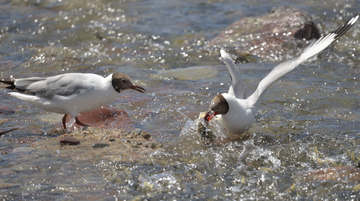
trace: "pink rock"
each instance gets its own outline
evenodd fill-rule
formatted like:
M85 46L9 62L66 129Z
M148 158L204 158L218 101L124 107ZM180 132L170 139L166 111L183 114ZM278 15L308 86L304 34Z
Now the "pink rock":
M220 35L213 39L208 45L210 47L216 46L221 47L235 48L235 52L231 52L234 54L240 56L245 53L249 53L258 57L265 58L269 57L280 56L284 52L288 52L296 48L305 46L305 42L301 40L304 39L309 40L314 38L319 39L320 35L319 31L308 13L297 8L289 6L281 6L283 7L274 8L270 13L257 17L250 17L241 19L235 22L223 30Z
M117 108L110 106L102 106L104 107L89 112L81 113L78 117L79 121L83 123L90 126L91 127L95 127L108 129L112 129L116 128L117 129L132 130L133 128L132 122L129 117L126 111L122 110L124 109ZM74 123L68 130L72 131L77 130L82 128L84 126L81 126L76 123ZM72 121L73 117L72 118L69 114L66 119L66 123L68 124L68 122Z

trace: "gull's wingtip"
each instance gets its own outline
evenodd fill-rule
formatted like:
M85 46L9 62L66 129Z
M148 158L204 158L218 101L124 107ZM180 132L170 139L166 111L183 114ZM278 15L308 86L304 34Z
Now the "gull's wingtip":
M231 59L230 55L223 49L220 50L221 56L223 59Z
M227 54L224 49L221 49L220 51L222 57L224 54Z
M353 18L350 20L349 20L348 24L352 26L352 25L356 24L355 23L358 19L360 15L360 13L356 13L358 14L355 14Z

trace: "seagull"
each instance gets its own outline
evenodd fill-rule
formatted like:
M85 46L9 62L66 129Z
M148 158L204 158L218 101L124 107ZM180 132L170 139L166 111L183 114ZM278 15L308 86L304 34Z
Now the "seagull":
M86 112L100 108L100 107L115 101L121 91L128 89L132 89L144 93L145 89L134 84L128 76L122 73L113 73L105 77L96 74L86 73L67 73L49 77L34 77L6 80L2 79L0 81L10 86L5 87L17 92L9 92L8 94L19 99L27 102L37 107L47 111L63 114L65 114L62 120L65 131L66 129L66 120L67 114L75 118L77 124L84 126L89 126L79 121L77 116L81 113Z
M262 80L260 82L254 93L248 97L245 96L245 89L244 84L241 78L240 73L231 57L222 49L220 50L221 56L229 71L232 81L228 93L217 94L210 103L210 110L204 117L204 121L209 122L214 116L218 115L218 119L225 128L229 132L228 136L236 137L249 129L254 124L254 120L263 97L267 89L276 81L293 70L299 65L308 59L316 55L335 41L348 31L355 23L359 19L359 14L356 14L348 21L337 29L321 37L306 47L300 56L281 63L272 69L272 71Z

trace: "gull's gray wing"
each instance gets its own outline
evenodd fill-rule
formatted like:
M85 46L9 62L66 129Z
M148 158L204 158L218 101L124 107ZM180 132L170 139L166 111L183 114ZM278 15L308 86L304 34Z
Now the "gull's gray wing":
M15 78L7 79L1 79L0 82L9 85L5 87L8 89L9 89L22 93L28 94L30 95L34 95L34 93L30 91L27 90L27 87L32 84L39 81L44 80L47 78L35 77L30 77L32 78L28 78L14 79Z
M243 81L242 81L240 73L237 67L232 59L229 55L230 54L226 53L223 49L220 50L221 56L227 67L229 71L231 78L232 82L228 92L228 94L233 95L237 98L240 99L244 99L245 97L245 89Z
M25 78L15 79L14 83L13 84L17 89L26 90L29 85L30 85L37 82L46 80L46 78L40 77L31 77L29 78Z
M94 86L92 85L94 84L86 82L87 78L83 74L77 73L70 73L66 74L63 74L45 78L36 77L28 78L16 79L15 84L16 88L23 90L28 91L38 96L47 98L51 98L56 95L61 96L70 96L74 94L80 94L84 93Z
M285 75L290 72L300 64L307 60L309 58L317 54L323 50L339 38L349 30L355 23L359 17L359 14L357 14L343 25L337 29L321 37L317 40L312 43L306 48L305 48L303 52L300 56L290 60L281 63L274 68L259 84L256 90L249 98L252 105L258 108L262 98L265 92L270 85Z

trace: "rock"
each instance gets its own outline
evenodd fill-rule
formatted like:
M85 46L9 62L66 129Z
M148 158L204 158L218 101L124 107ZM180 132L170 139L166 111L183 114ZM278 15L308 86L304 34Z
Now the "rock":
M353 166L341 166L339 167L323 168L319 170L303 172L298 173L294 176L294 180L297 182L309 182L330 181L337 181L346 179L350 182L360 182L360 168Z
M92 148L97 149L98 148L102 148L110 146L109 144L105 143L94 143L92 146Z
M60 140L60 144L63 145L76 145L80 144L80 141L74 138L70 137L62 137Z
M148 141L150 142L145 142L144 145L146 148L150 148L154 149L162 147L162 144L160 142L154 141Z
M235 22L228 27L209 43L207 47L212 47L214 46L235 48L235 51L231 52L240 57L244 57L247 53L266 59L273 60L277 58L281 58L284 52L288 53L292 50L300 47L301 48L306 46L303 40L318 39L320 36L319 30L313 22L309 14L297 8L289 6L282 6L284 7L275 8L269 13L259 17L254 17L244 18ZM291 54L296 54L296 52Z
M151 138L151 135L147 132L142 130L142 129L137 128L135 129L134 129L129 132L128 131L127 137L130 138L137 138L141 137L145 139L147 139Z
M91 127L95 127L109 129L122 129L129 130L133 129L132 123L126 111L122 110L122 109L109 106L102 106L104 107L89 112L81 113L78 117L81 122L90 126ZM81 129L83 127L75 123L68 129L68 130L72 131ZM66 121L67 124L74 119L69 115L68 114Z
M139 135L145 139L147 139L151 138L151 135L150 134L146 132L143 132Z

